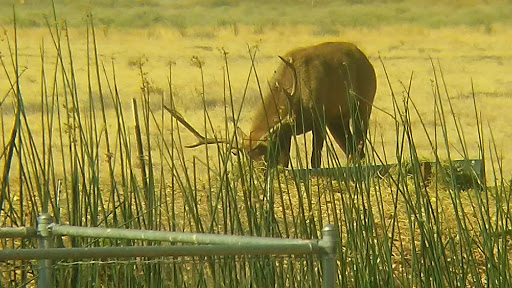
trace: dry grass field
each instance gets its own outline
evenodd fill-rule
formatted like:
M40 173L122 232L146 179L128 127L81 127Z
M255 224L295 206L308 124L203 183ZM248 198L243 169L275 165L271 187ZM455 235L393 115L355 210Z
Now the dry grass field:
M50 211L58 222L82 226L98 226L316 239L325 223L335 223L341 231L338 280L342 287L423 287L427 286L470 287L510 283L510 186L512 163L509 125L512 121L512 36L507 1L462 1L452 4L431 0L419 7L412 1L387 1L382 5L369 1L350 1L339 6L336 1L285 1L284 6L263 0L261 6L243 1L136 1L63 1L58 6L69 20L49 20L49 28L37 16L44 0L24 1L15 35L10 14L0 11L4 29L0 37L0 54L4 71L0 74L0 129L1 227L33 225L40 211ZM464 191L442 179L425 186L417 167L400 166L384 177L353 176L355 180L313 176L302 184L281 169L268 169L217 147L186 149L182 146L197 140L181 126L171 126L171 116L162 109L162 103L169 105L172 97L177 109L199 130L223 135L231 122L230 90L235 111L241 110L239 126L247 131L275 68L281 63L278 57L295 48L330 41L354 42L369 58L376 70L378 86L371 118L369 137L372 149L368 161L392 163L417 159L435 161L435 157L457 159L479 158L484 151L488 187ZM220 283L219 276L228 266L232 277L223 278L223 286L259 286L267 280L282 277L282 287L319 279L319 273L302 259L278 260L278 265L246 263L235 259L215 259L207 269L202 258L161 267L163 276L137 278L130 269L150 276L155 263L118 263L111 266L91 265L95 279L85 267L80 277L60 265L59 279L80 278L84 286L104 281L112 275L125 273L116 284L146 285L162 279L204 287ZM292 148L292 166L299 167L309 160L310 135L299 136ZM2 284L25 281L17 274L32 273L31 267L19 268L14 264L2 270ZM115 242L64 238L66 248L119 245ZM341 150L324 149L324 166L347 165ZM137 99L141 128L143 157L138 154L132 100ZM2 240L1 247L16 248L31 246L32 242ZM411 118L396 122L396 106ZM85 14L94 7L94 29ZM15 66L19 69L20 98L16 89ZM26 114L16 114L21 98ZM205 130L205 111L211 122ZM143 240L130 245L149 245ZM492 22L487 16L502 17Z
M505 177L509 178L512 171L512 160L508 154L512 146L508 140L512 135L507 126L512 120L512 114L507 113L512 105L512 94L510 38L512 31L508 26L494 26L489 30L482 28L455 27L436 29L406 26L387 26L375 28L340 28L336 35L316 35L313 27L273 27L261 31L249 26L239 26L235 35L233 28L201 27L187 29L185 34L173 28L155 26L147 29L105 29L100 25L97 29L97 42L101 61L109 72L114 62L120 95L128 109L132 99L139 97L141 84L138 61L144 61L143 68L153 88L152 97L157 109L162 95L168 98L169 63L172 62L172 80L177 108L197 127L203 126L202 117L193 117L203 111L201 75L191 58L198 57L203 63L206 105L219 133L224 129L223 86L223 72L224 60L221 49L227 52L234 102L239 108L251 65L248 48L257 46L256 67L264 94L267 89L266 83L279 63L278 56L294 48L329 41L346 41L355 43L367 54L375 67L378 78L378 89L371 121L371 136L376 140L375 146L383 149L393 163L395 131L387 128L395 122L384 112L393 113L390 85L397 96L402 97L412 75L411 99L416 105L429 133L434 133L434 95L433 91L434 71L443 73L449 97L453 105L455 115L463 130L470 157L478 157L478 140L472 94L475 93L476 103L483 122L486 144L497 146ZM44 46L46 68L55 63L56 54L47 28L19 30L19 63L24 69L21 88L26 106L35 125L40 122L41 104L41 50ZM86 30L82 28L69 28L69 34L77 79L87 79L87 47ZM251 76L239 126L248 130L254 109L261 101L255 78ZM422 158L433 160L433 155L417 116L413 115L413 127L417 148ZM454 125L449 125L453 151L461 153ZM80 95L87 95L87 81L78 82ZM9 88L6 77L1 77L0 88L5 94ZM190 151L190 155L204 155L199 148ZM4 116L4 130L12 120ZM3 111L9 115L9 107L4 104ZM4 46L1 51L5 58L8 52ZM194 141L186 138L188 133L183 133L184 141ZM389 85L383 67L388 71ZM87 97L81 97L82 102L87 104ZM451 158L463 158L455 153ZM491 144L491 130L494 140Z

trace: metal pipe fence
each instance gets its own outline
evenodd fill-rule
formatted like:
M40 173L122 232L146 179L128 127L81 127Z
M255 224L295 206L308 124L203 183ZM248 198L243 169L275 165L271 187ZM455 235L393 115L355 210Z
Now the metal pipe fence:
M37 228L26 227L14 228L0 228L0 238L23 238L38 237L39 249L13 249L0 251L0 261L19 260L38 260L39 268L38 287L53 287L53 260L97 258L101 259L112 258L123 259L137 257L168 257L201 256L271 255L275 256L294 255L318 255L321 261L323 287L335 287L337 276L337 244L340 240L338 230L332 225L325 226L322 231L322 239L305 240L299 239L285 239L265 237L224 235L128 229L89 227L81 227L55 224L49 214L44 213L39 216ZM67 236L135 240L144 240L174 243L187 243L196 245L171 245L116 247L69 248L53 248L53 240L54 236Z

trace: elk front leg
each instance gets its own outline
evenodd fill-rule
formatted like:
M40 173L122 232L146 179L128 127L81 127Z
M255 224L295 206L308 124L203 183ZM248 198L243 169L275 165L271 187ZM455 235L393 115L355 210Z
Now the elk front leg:
M284 167L288 167L290 159L291 141L291 137L293 136L289 133L281 133L279 136L278 158L277 160L279 165Z

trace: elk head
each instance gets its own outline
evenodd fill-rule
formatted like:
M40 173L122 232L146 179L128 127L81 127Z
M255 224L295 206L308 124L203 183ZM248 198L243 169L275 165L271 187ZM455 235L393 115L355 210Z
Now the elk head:
M291 131L294 121L292 117L287 117L281 120L279 124L271 128L260 139L252 139L250 135L248 135L241 130L241 128L237 127L237 132L242 142L232 147L234 153L238 153L240 149L245 152L252 159L258 161L262 160L266 162L269 147L275 143L281 130ZM231 145L233 144L231 140L226 138L211 137L207 137L198 132L190 123L189 124L179 112L164 105L164 109L168 111L171 115L196 137L198 141L193 144L185 145L188 149L210 144L224 144Z
M242 141L233 147L233 153L237 153L242 149L252 160L259 161L263 160L267 162L269 154L269 149L275 146L279 139L281 132L285 135L291 135L295 121L295 116L292 109L287 109L286 115L277 121L277 124L267 125L268 128L264 134L260 135L246 134L238 126L236 130ZM179 112L164 105L164 109L168 111L171 115L196 137L198 141L194 144L186 145L187 148L193 148L204 145L213 144L224 144L233 145L230 139L214 137L207 137L198 132L190 123L189 124ZM289 106L293 106L298 84L297 73L291 59L287 60L280 56L279 57L292 72L292 86L290 91L283 87L276 81L275 86L277 89L276 93L283 93L287 98ZM274 165L276 164L287 165L287 158L285 163L279 160L281 152L277 154L277 163L271 163ZM262 118L258 121L265 121Z

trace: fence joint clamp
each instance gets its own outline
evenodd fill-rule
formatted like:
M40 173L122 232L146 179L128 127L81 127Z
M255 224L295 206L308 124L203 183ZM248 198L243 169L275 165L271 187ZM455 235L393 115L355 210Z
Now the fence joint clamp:
M52 236L51 229L54 223L51 215L47 213L42 213L37 219L38 224L37 225L37 232L38 236L46 238Z

